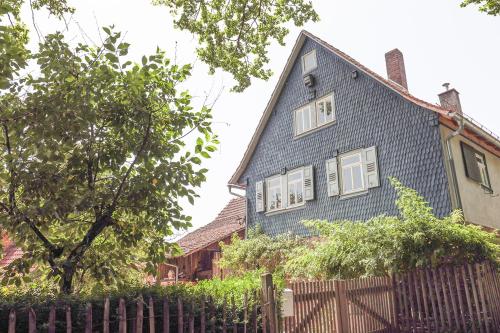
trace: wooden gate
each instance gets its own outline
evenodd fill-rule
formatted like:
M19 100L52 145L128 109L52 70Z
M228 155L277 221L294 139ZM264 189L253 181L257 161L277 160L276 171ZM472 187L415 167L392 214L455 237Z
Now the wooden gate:
M283 318L283 332L310 333L324 332L341 333L392 332L457 332L490 333L500 332L500 277L495 266L489 263L442 267L438 269L415 270L406 274L345 280L315 281L304 281L289 283L288 288L292 289L294 294L294 316Z

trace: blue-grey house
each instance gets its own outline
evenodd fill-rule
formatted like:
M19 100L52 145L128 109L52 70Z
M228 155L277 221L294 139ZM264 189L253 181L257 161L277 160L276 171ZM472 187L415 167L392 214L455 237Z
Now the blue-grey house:
M282 74L240 164L229 182L229 189L244 189L247 200L247 223L249 228L259 224L265 232L272 235L288 232L305 235L307 231L300 221L306 219L349 220L364 220L380 214L397 214L395 203L396 194L387 177L396 177L406 185L415 189L427 199L438 216L448 215L453 208L462 208L469 222L500 229L500 139L462 112L457 90L449 89L439 95L441 106L419 100L408 92L402 53L396 49L386 54L388 79L383 78L332 46L307 32L302 32L298 38Z

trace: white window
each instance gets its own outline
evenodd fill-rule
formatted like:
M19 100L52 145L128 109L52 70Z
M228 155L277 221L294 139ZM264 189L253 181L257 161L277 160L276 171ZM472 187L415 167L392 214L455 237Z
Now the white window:
M348 194L364 190L365 189L364 180L364 176L362 156L361 152L355 152L357 153L352 153L341 156L340 160L341 168L341 174L342 194Z
M311 104L295 111L295 135L299 135L312 129L314 122L314 104Z
M484 160L484 158L482 154L477 153L475 154L477 162L477 163L481 178L481 184L486 187L490 189L490 186L488 174L486 164Z
M316 105L317 125L318 127L333 121L334 120L333 99L333 95L329 95L317 101Z
M267 180L267 201L268 199L267 206L269 211L278 210L282 208L282 185L281 176L276 176Z
M270 212L288 209L304 205L306 201L314 200L314 173L313 166L309 165L291 170L283 174L270 177L263 181L256 182L256 211L261 212L265 211ZM264 184L265 182L266 200L266 207L264 208L260 201L264 196Z
M288 207L292 207L300 205L304 203L304 190L303 173L303 169L298 169L300 170L293 171L287 174L288 198Z
M334 94L329 95L321 98L316 101L294 111L294 117L295 135L297 136L332 122L335 120L335 111Z
M313 70L317 67L316 50L313 50L303 56L302 59L302 66L303 74L305 74Z

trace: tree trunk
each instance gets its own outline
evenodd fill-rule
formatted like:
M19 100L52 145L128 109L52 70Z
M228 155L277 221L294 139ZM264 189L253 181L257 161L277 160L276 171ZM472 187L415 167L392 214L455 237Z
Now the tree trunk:
M74 266L70 264L67 260L63 266L63 272L62 279L61 292L64 294L68 295L72 293L73 291L73 279L75 272Z

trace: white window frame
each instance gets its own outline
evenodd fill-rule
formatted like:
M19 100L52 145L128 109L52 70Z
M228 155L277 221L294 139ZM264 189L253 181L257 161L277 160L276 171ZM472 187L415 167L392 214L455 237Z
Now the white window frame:
M276 175L266 179L266 197L267 211L272 212L281 210L285 208L283 193L283 180L281 176L282 175ZM279 187L281 196L281 207L277 208L271 209L271 201L272 195L271 197L270 192L271 188L276 188L270 186L270 183L277 179L279 179L280 185Z
M480 172L481 178L481 184L489 189L490 188L489 177L484 155L480 153L476 152L475 151L475 155L478 167Z
M339 184L341 189L341 194L346 195L366 191L366 187L365 178L363 158L362 154L362 150L357 150L340 155L339 172L340 180ZM351 184L354 184L353 177L353 173L352 171L355 166L358 166L361 173L361 184L362 184L361 188L352 189L348 191L345 190L344 185L344 168L351 167ZM352 163L347 166L344 165L344 160L355 155L359 156L359 162Z
M315 127L314 121L315 117L315 108L314 103L310 103L294 111L294 128L295 136L298 136L302 134L310 131L314 129ZM304 115L307 111L309 119L309 127L306 131L304 128ZM302 130L299 132L298 126L299 122L300 120L302 123Z
M304 206L306 202L305 198L304 177L304 167L300 167L288 171L283 175L276 175L269 177L265 179L266 185L266 202L267 208L266 212L270 213ZM289 183L288 179L289 175L297 173L300 172L302 180L302 202L291 205L289 203ZM270 182L275 180L279 179L280 183L281 197L281 207L277 208L271 209L270 200L271 197L270 192L271 187L269 186Z
M302 69L303 75L304 75L312 71L318 67L316 50L314 48L313 50L303 55L301 59ZM305 61L307 56L313 56L314 58L314 66L308 69L306 69Z
M287 172L286 177L286 189L287 197L286 204L287 202L286 208L291 208L301 206L305 204L305 200L304 195L305 195L304 180L304 169L302 168L298 168ZM300 180L302 188L302 202L293 204L290 204L290 183L291 183L290 179L289 179L291 175L297 174L298 172L301 176L301 180ZM296 183L299 181L294 181L292 182Z
M316 127L319 127L324 126L335 121L335 106L333 97L333 93L328 95L327 95L319 99L315 102L316 116ZM320 122L320 104L324 102L325 118L325 122L321 123ZM327 120L326 109L326 103L329 101L331 104L332 112L330 120Z

